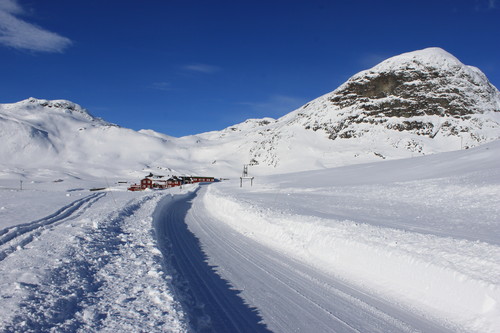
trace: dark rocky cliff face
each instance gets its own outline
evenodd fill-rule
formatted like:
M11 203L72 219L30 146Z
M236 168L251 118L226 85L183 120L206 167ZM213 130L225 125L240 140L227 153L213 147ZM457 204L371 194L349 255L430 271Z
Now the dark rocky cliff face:
M378 114L389 117L408 117L422 115L446 115L457 117L479 112L481 111L477 104L482 99L491 100L494 95L494 87L490 85L483 86L475 84L472 78L462 73L452 73L428 67L425 71L413 68L403 69L398 71L377 73L370 77L357 78L349 81L344 88L337 92L330 100L334 104L342 108L355 105L371 114ZM478 98L471 98L464 89L474 93Z

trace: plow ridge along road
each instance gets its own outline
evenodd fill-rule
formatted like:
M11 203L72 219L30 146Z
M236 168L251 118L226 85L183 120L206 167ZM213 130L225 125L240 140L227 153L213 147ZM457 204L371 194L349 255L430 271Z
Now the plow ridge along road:
M445 328L418 315L409 313L386 301L368 294L312 267L246 237L212 216L202 199L206 189L202 186L197 192L183 196L167 197L158 205L154 215L155 230L158 243L168 265L174 267L173 282L189 319L193 331L198 332L361 332L416 332L420 331L449 332Z

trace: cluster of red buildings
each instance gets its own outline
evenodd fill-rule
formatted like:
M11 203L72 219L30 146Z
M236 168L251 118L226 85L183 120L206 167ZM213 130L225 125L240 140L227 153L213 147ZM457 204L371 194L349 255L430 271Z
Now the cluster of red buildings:
M165 189L173 187L180 186L184 184L189 184L205 182L214 182L216 178L212 177L184 176L174 176L166 179L162 176L157 176L151 175L146 177L140 181L140 185L136 184L130 186L127 190L134 191L139 191L147 189Z

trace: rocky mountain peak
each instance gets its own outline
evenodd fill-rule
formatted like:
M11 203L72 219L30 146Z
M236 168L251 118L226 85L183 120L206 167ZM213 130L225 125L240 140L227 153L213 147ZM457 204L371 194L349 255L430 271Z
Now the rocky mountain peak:
M464 66L457 58L448 52L438 47L433 47L405 53L386 59L368 71L379 72L383 72L400 69L402 67L409 68L436 67L434 68L446 69L455 68Z
M458 59L440 48L431 48L407 53L387 59L369 70L363 71L355 75L333 92L309 103L296 113L298 119L307 129L324 130L331 139L358 137L363 135L366 130L360 131L357 125L364 124L382 126L389 130L408 131L415 134L433 137L439 132L446 135L456 135L471 131L470 125L465 126L461 121L474 118L478 121L472 121L475 127L483 127L485 119L478 119L477 115L489 113L500 113L500 93L479 69L462 64Z
M38 109L52 110L58 112L69 114L82 118L89 121L103 121L100 119L95 117L86 109L77 104L67 100L52 100L40 99L32 97L25 100L10 105L19 111L19 108L24 108L29 110Z
M369 69L356 74L334 91L318 98L279 119L251 148L252 158L269 165L278 166L282 162L280 156L307 141L307 150L321 155L310 160L316 160L318 165L328 166L343 164L342 160L352 163L353 159L365 162L373 158L400 158L472 147L500 138L500 93L479 69L465 65L449 53L439 48L429 48L392 57ZM323 150L314 148L323 145Z
M457 117L475 113L482 113L490 111L500 112L500 94L481 71L474 67L464 65L452 55L439 48L430 48L393 57L366 71L360 72L351 78L334 92L330 99L333 104L343 108L351 106L356 106L370 114L375 114L393 117L407 117L425 115L446 115Z

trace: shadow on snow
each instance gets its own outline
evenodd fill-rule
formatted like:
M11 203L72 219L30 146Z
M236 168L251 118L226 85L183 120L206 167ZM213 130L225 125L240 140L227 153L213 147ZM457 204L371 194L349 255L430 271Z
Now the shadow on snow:
M247 305L239 295L240 291L236 290L216 273L216 267L209 265L207 255L203 252L199 239L189 230L185 220L187 213L192 205L192 200L196 197L196 193L192 193L181 199L159 206L160 211L156 214L155 225L159 246L168 265L175 270L173 276L173 284L177 291L184 308L187 313L190 325L195 332L270 332L263 323L257 309ZM172 200L172 198L167 198L163 200Z

